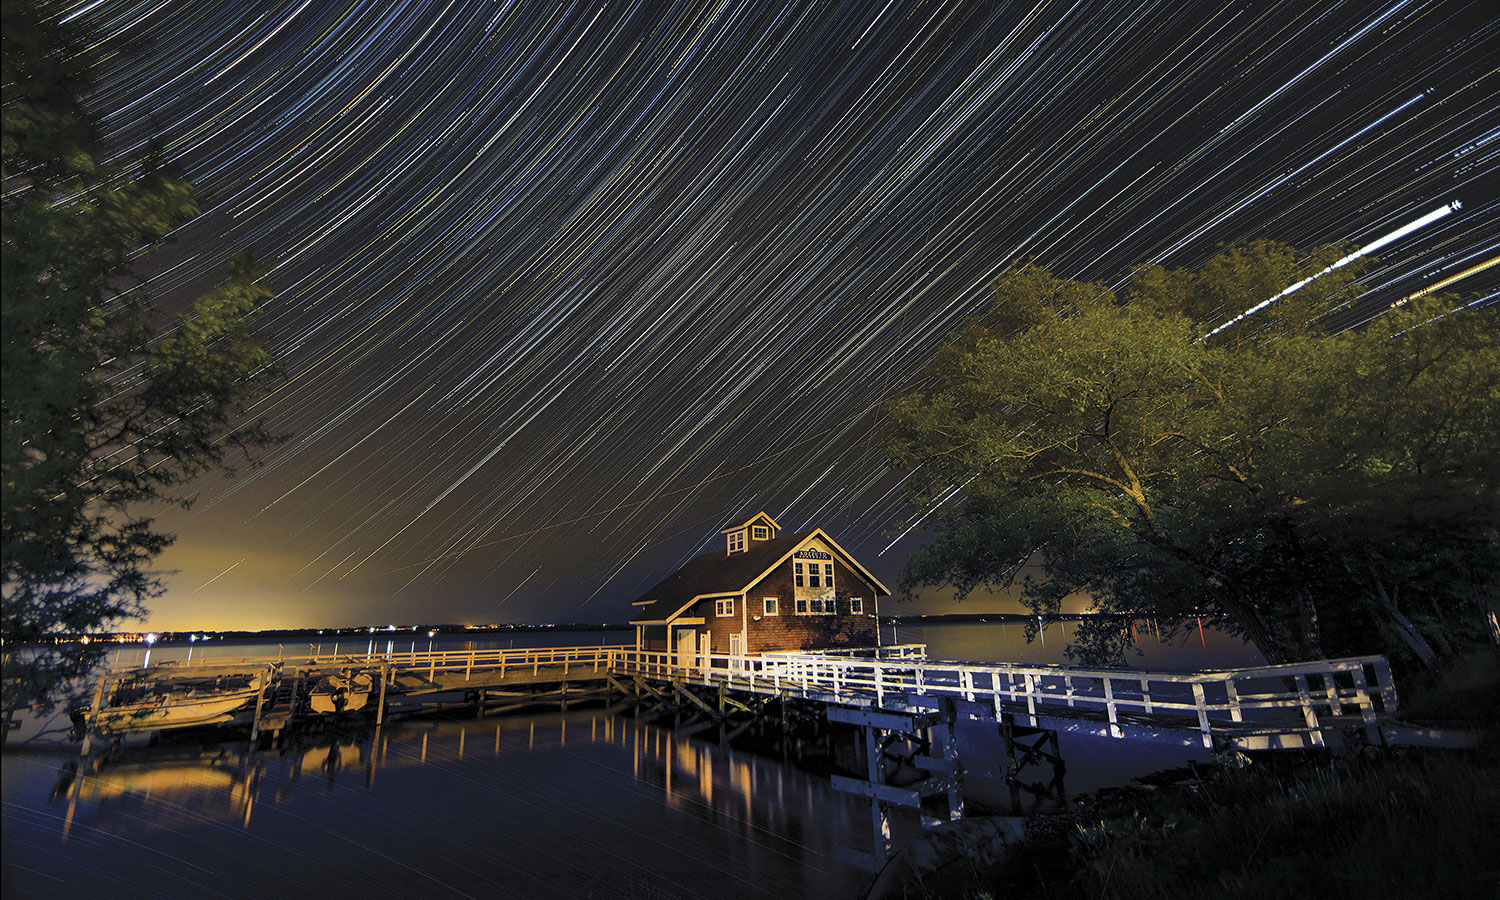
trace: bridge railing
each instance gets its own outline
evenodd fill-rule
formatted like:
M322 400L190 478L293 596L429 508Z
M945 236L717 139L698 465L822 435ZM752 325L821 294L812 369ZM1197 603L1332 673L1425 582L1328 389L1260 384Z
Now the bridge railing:
M808 654L776 653L759 656L689 655L627 650L617 657L620 672L719 683L765 693L786 690L835 702L900 702L905 695L946 696L991 705L996 716L1011 714L1034 726L1040 716L1092 718L1106 723L1109 735L1123 738L1128 727L1198 731L1205 747L1212 747L1215 732L1305 735L1308 744L1321 744L1324 728L1353 721L1371 727L1395 710L1397 699L1386 659L1377 656L1203 672L1170 672L1070 666L940 662L916 658L879 659L824 653Z

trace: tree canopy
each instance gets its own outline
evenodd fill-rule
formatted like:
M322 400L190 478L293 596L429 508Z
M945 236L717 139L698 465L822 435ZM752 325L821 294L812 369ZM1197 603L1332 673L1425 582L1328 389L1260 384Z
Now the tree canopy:
M95 121L83 104L89 88L85 32L57 20L57 12L28 2L5 3L3 17L3 365L3 621L5 710L47 702L93 663L99 648L50 642L59 635L91 632L145 613L145 603L163 589L151 563L173 538L153 526L152 504L187 502L180 489L189 479L271 439L261 424L243 422L245 400L275 374L274 360L250 333L250 319L271 295L255 265L244 255L230 261L227 281L197 299L178 317L154 309L133 269L144 255L160 247L170 230L197 212L191 187L157 160L111 160L98 140Z
M1400 305L1356 329L1330 330L1326 314L1360 300L1359 263L1332 267L1347 251L1334 245L1305 252L1268 241L1228 249L1196 271L1140 266L1122 291L1059 278L1032 264L1016 267L995 282L991 307L948 337L913 388L890 402L884 444L895 464L914 470L911 500L932 517L936 540L910 560L902 588L951 583L961 592L1011 582L1027 559L1041 558L1047 577L1027 580L1021 596L1038 614L1058 613L1063 597L1082 592L1096 611L1149 616L1215 615L1274 662L1380 651L1429 664L1457 643L1483 639L1500 575L1500 484L1495 465L1500 405L1497 307L1456 309L1452 298L1427 298ZM1117 660L1129 644L1129 630L1102 623L1083 628L1074 653L1095 662ZM1234 317L1314 275L1314 279L1251 316Z

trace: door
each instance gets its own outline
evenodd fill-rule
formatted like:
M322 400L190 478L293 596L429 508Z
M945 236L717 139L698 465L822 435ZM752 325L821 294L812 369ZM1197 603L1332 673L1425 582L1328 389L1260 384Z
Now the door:
M696 629L680 627L676 629L674 644L676 657L675 665L682 667L690 667L696 664L697 633Z
M729 644L731 657L736 657L730 661L730 668L733 670L742 670L744 667L744 656L745 652L744 641L744 635L741 633L732 633L729 637Z

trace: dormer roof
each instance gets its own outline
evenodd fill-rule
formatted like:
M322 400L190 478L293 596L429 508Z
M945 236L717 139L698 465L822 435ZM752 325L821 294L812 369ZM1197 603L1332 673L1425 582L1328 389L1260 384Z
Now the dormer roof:
M735 523L722 530L721 535L745 529L753 524L764 523L772 529L773 534L780 531L780 526L766 512L760 511L750 515L739 517Z

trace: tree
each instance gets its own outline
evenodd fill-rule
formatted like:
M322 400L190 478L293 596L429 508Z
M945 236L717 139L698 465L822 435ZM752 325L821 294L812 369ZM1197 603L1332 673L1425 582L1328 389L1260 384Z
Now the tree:
M933 517L936 542L913 556L901 586L952 583L962 596L979 585L1008 584L1028 558L1042 558L1047 578L1027 581L1022 596L1037 614L1056 613L1063 598L1082 591L1099 612L1158 616L1213 615L1275 662L1347 653L1386 652L1432 664L1439 646L1475 639L1492 607L1500 564L1500 501L1494 449L1500 436L1496 306L1458 310L1442 298L1410 302L1356 329L1333 332L1322 325L1324 313L1359 300L1358 263L1331 269L1346 249L1326 246L1308 253L1266 242L1228 249L1198 271L1138 267L1120 296L1102 285L1062 280L1028 263L997 280L991 307L943 343L917 386L890 402L884 444L895 465L913 469L911 500ZM1129 630L1099 619L1081 630L1074 652L1091 661L1117 660L1129 644ZM1251 316L1233 317L1311 276L1319 276Z
M151 306L133 269L142 256L159 247L171 228L196 212L191 187L156 161L108 163L96 135L95 121L81 103L90 86L83 31L57 21L56 13L28 2L6 3L3 15L3 380L3 577L4 707L48 706L95 663L103 649L56 638L99 630L144 613L146 602L163 590L151 563L172 541L143 510L161 503L187 503L180 490L188 480L272 439L261 423L243 424L245 401L275 373L274 361L250 334L249 321L270 295L249 257L231 259L227 280L172 319Z

